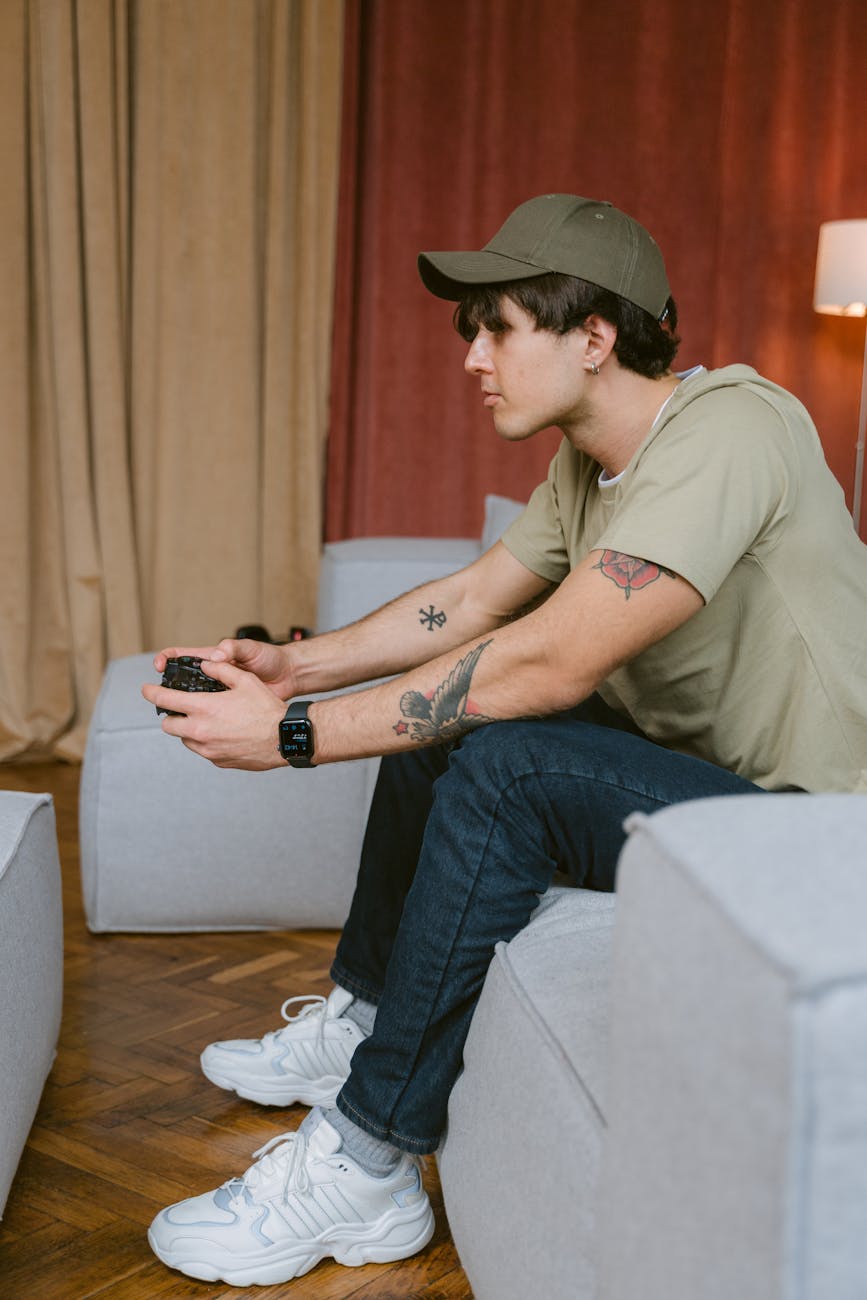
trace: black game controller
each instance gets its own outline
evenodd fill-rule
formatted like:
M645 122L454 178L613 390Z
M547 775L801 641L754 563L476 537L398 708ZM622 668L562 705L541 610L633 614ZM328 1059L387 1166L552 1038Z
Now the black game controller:
M226 685L208 676L201 668L201 658L190 656L167 659L161 685L172 689L190 692L214 692L229 689ZM157 705L156 713L171 716L185 716L175 711L162 708Z

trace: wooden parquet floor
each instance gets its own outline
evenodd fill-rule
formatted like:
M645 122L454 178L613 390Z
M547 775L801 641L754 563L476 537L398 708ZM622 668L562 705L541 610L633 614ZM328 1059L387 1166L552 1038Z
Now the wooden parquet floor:
M90 935L85 926L80 898L77 827L78 768L63 764L0 765L0 788L51 792L55 799L64 885L65 947L65 1002L58 1053L0 1225L0 1296L5 1300L169 1300L254 1297L269 1300L473 1300L449 1235L434 1160L429 1160L425 1177L437 1214L438 1231L427 1249L406 1262L350 1269L325 1261L304 1277L280 1286L236 1288L194 1281L163 1267L148 1248L145 1229L156 1212L168 1203L215 1186L250 1165L252 1152L276 1133L297 1127L306 1111L258 1108L210 1085L197 1068L200 1049L211 1039L257 1035L279 1023L278 1007L287 995L329 991L327 974L337 937L335 932L254 933L165 935Z

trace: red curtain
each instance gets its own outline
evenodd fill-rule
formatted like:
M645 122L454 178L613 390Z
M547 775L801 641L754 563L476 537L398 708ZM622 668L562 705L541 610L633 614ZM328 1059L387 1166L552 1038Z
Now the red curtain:
M863 0L745 0L607 0L601 5L545 0L348 0L343 143L327 507L327 536L478 534L485 491L525 497L542 476L558 439L553 431L516 446L500 442L479 402L478 385L461 370L465 346L451 328L451 307L426 293L415 271L418 250L481 247L518 203L539 192L566 191L611 200L647 224L664 251L681 319L679 366L747 362L800 396L815 417L830 465L851 498L865 322L814 315L812 289L819 222L867 215L867 118L863 106L867 11Z

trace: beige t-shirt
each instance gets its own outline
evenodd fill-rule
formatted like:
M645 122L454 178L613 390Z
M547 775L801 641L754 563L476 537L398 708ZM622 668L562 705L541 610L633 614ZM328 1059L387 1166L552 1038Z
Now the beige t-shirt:
M811 791L867 791L867 549L856 536L840 487L826 465L814 424L799 401L746 366L737 365L710 372L701 370L680 385L621 476L600 484L600 465L564 441L522 515L504 534L503 543L528 568L551 581L560 582L590 551L611 548L675 570L700 592L706 605L686 623L612 674L599 690L610 706L630 716L649 737L672 749L707 759L772 790L795 786Z

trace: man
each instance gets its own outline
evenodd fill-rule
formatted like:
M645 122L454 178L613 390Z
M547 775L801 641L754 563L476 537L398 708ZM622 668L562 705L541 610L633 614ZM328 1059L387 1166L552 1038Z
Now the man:
M867 766L867 690L862 666L867 633L867 562L806 412L794 398L744 366L672 374L677 318L660 252L644 228L609 205L567 195L544 195L520 206L480 252L421 254L420 275L433 294L457 302L456 324L470 344L466 362L501 437L520 441L553 424L565 435L547 478L502 540L466 570L423 587L346 629L280 648L240 640L159 654L198 653L229 691L186 698L152 684L142 689L151 702L186 714L164 720L164 730L216 765L260 769L384 754L350 914L331 970L336 986L263 1038L212 1044L202 1056L210 1080L263 1104L315 1106L297 1133L276 1136L245 1175L157 1215L149 1238L161 1260L194 1276L242 1285L288 1281L328 1255L346 1264L399 1259L423 1247L434 1228L416 1157L437 1149L469 1022L495 944L522 929L558 867L584 888L612 890L625 815L703 796L782 790L851 790L864 783ZM303 696L392 674L384 685L307 704ZM418 621L419 605L437 612L432 633Z

